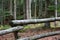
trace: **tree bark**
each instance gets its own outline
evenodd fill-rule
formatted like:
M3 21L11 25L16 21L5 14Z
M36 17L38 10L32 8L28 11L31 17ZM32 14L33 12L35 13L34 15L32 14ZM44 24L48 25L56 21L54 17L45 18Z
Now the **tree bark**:
M48 12L49 0L45 0L45 17L48 17ZM46 28L50 28L50 22L46 22L45 25Z
M0 31L0 35L2 35L10 33L16 31L23 29L23 27L22 26L19 26L11 28L4 30L2 30Z
M51 18L39 19L33 19L21 20L12 20L12 23L15 24L30 24L41 23L49 22L60 21L60 17L56 17L58 18Z
M16 21L16 0L14 0L14 18Z
M27 19L31 19L31 0L26 0L26 11Z
M35 1L35 14L34 13L35 17L36 20L37 14L36 13L37 13L36 9L37 11L36 7L37 9L37 0L33 0Z
M58 17L57 12L57 0L55 0L55 17L57 18ZM57 22L55 21L54 23L56 28Z
M42 18L42 6L43 8L42 4L42 0L39 0L39 14L38 12L39 18Z
M12 10L12 0L10 0L10 15L13 15Z
M41 35L36 35L29 37L21 38L17 40L35 40L40 39L46 37L57 35L59 35L60 33L60 31L54 31L56 32L51 32L40 34Z

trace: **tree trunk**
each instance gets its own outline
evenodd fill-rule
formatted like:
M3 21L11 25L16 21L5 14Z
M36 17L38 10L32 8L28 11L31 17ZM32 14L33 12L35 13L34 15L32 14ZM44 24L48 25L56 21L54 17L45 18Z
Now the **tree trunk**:
M26 0L26 11L27 19L31 19L31 0Z
M37 2L38 1L34 0L35 2L35 15L34 13L35 17L36 20L37 13L36 15L37 10L36 12L37 8L36 10L37 6Z
M45 17L48 17L48 10L49 2L48 4L49 0L45 0ZM46 28L50 28L50 22L46 22L45 25Z
M18 0L14 0L14 18L16 21L16 1ZM14 34L15 40L18 39L18 31L15 31ZM13 25L12 27L14 27Z
M14 18L16 21L16 0L14 0Z
M12 0L10 0L10 15L13 15L12 10Z
M1 23L3 26L4 20L3 22L4 18L4 12L3 8L4 10L3 5L3 0L2 1L2 12L1 19L2 17Z
M57 0L55 0L55 17L57 18L58 17L57 14ZM54 23L56 28L57 22L55 21Z
M23 10L24 14L24 19L27 19L26 14L26 0L24 0Z
M39 14L38 12L39 18L42 18L42 0L39 0Z

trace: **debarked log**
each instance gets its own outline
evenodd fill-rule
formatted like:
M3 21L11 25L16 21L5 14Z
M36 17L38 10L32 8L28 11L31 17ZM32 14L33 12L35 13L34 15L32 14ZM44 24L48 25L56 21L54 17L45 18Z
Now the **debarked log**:
M21 20L12 20L12 23L15 24L30 24L41 23L49 22L60 21L60 17L56 17L58 18L50 18L38 19L33 19Z
M60 33L60 31L55 31L53 32L43 33L43 34L31 36L32 37L28 37L17 39L18 40L31 40L40 39L46 37L57 35L59 35Z
M10 33L16 31L23 29L23 27L21 26L16 26L18 27L14 27L4 30L0 30L0 35L2 35Z

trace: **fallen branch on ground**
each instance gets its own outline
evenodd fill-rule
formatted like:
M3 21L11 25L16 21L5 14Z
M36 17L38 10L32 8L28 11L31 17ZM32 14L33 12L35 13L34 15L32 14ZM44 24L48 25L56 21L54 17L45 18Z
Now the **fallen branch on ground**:
M52 36L60 34L60 31L54 31L56 32L52 32L44 33L39 35L35 35L30 37L21 38L17 40L28 40L39 39L46 37Z

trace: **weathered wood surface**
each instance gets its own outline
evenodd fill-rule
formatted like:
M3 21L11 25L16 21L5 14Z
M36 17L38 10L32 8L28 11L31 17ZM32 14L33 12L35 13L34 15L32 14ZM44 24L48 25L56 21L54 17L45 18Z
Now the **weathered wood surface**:
M56 32L51 32L45 33L38 35L33 36L29 37L21 38L16 40L29 40L38 39L46 37L52 36L60 34L60 31L54 31Z
M4 30L0 30L0 35L2 35L13 32L24 28L22 26L18 26L16 27L11 28Z
M38 19L33 19L21 20L12 20L12 23L15 24L32 24L39 23L50 22L56 21L60 21L60 17L56 17L58 18L50 18Z

